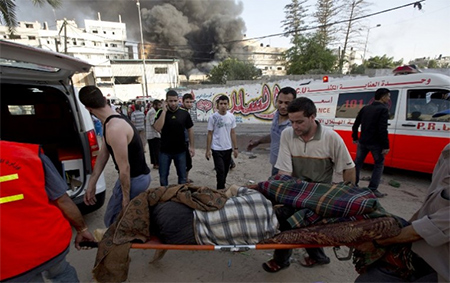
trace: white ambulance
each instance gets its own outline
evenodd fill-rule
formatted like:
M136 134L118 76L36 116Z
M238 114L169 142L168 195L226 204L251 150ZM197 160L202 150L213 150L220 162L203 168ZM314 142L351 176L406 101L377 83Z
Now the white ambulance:
M353 158L356 156L356 146L352 141L352 126L359 111L364 106L373 102L375 91L379 88L389 88L391 95L391 101L389 105L390 117L388 124L390 151L385 160L385 166L421 172L432 173L434 167L439 155L446 144L450 143L450 77L442 74L424 73L415 74L343 80L328 80L328 77L324 77L324 81L320 83L302 84L297 87L297 97L304 96L308 97L315 102L317 109L317 120L324 125L331 127L342 137ZM373 163L371 154L366 161Z

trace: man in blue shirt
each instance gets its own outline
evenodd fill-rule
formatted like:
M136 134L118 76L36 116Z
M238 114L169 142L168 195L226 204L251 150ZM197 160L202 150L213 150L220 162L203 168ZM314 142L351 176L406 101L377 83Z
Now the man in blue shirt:
M261 144L266 143L270 143L270 162L272 165L272 169L271 176L275 175L279 172L274 166L277 160L280 141L281 133L286 127L290 127L291 123L288 117L287 106L292 101L296 98L296 90L291 87L285 87L280 90L276 99L277 111L274 116L272 123L271 130L270 134L262 137L254 141L250 139L247 149L249 151Z

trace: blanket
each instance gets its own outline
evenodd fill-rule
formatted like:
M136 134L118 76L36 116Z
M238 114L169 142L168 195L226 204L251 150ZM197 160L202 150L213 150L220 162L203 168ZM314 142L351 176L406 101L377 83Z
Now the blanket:
M108 229L99 243L94 267L93 271L94 279L100 282L124 282L127 278L130 259L128 255L132 242L137 240L143 242L147 241L150 237L150 207L155 205L160 202L173 201L182 203L194 209L205 211L214 211L222 208L226 202L227 198L224 193L205 187L201 187L189 185L174 185L167 187L160 187L148 190L140 194L132 200L122 211L117 219Z
M375 218L389 215L382 207L379 203L378 200L369 189L351 186L347 183L339 183L333 184L308 182L286 175L275 175L268 180L251 187L257 190L275 203L282 204L299 209L287 220L292 228L299 228L308 226L317 223L333 223L347 221L352 221Z

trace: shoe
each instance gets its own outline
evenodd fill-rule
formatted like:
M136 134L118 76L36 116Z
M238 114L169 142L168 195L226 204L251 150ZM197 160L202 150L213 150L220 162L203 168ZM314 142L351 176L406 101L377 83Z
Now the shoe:
M187 179L187 183L193 183L195 182L191 179Z
M377 189L374 190L372 190L372 193L378 198L382 198L388 195L386 193L382 193Z
M236 164L234 163L230 165L230 170L234 169L236 166Z
M330 263L330 259L327 257L326 259L318 260L313 259L310 257L306 255L302 255L299 260L300 265L301 265L304 267L310 268L319 265L323 265L328 264Z
M276 263L274 259L272 259L262 264L263 269L267 272L271 273L275 273L287 268L291 265L290 264L284 265L280 265Z

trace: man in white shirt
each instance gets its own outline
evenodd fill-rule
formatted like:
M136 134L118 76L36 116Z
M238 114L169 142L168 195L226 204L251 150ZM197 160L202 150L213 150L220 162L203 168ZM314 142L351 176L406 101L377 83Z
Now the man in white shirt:
M212 152L216 173L217 185L217 189L220 190L225 189L226 178L230 167L232 151L235 159L238 155L238 149L235 131L236 123L234 116L228 112L229 98L223 94L217 101L218 112L214 113L208 120L208 125L207 146L205 156L207 160L209 160Z

